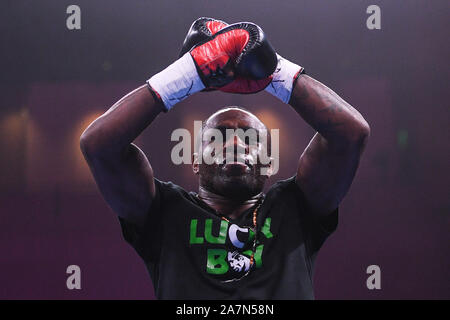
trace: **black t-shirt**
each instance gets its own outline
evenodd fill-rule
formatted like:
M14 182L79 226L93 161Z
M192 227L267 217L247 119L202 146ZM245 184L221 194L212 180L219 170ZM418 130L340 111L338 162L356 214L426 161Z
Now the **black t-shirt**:
M156 297L160 299L314 299L312 278L315 257L326 238L336 229L338 218L338 209L321 219L312 214L308 208L302 192L295 182L295 176L274 184L267 193L258 211L256 233L251 229L254 208L250 208L236 220L222 218L211 208L196 197L196 193L187 191L171 182L161 182L155 178L156 196L143 227L139 228L126 220L119 218L125 240L132 245L145 262L154 286ZM254 264L249 263L253 251ZM254 246L256 236L258 243Z

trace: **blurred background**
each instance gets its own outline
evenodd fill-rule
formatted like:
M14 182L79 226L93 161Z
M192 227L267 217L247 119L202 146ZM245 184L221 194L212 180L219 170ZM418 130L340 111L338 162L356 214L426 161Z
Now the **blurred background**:
M275 48L283 56L305 67L309 75L328 85L362 113L371 126L372 134L351 189L341 205L339 227L322 248L316 263L315 292L317 299L450 299L449 202L449 24L450 2L446 0L373 1L359 0L232 1L176 0L155 1L145 0L48 1L2 0L0 14L0 295L0 299L154 299L153 289L143 262L123 240L117 218L101 197L79 150L79 136L89 123L104 112L120 98L175 60L191 22L202 15L230 22L251 21L260 25ZM200 93L184 101L168 114L161 115L135 142L148 156L157 178L176 183L191 191L199 188L189 165L175 166L169 158L174 143L170 141L171 132L178 127L193 130L193 120L202 120L219 108L228 105L242 105L260 117L271 128L280 129L280 171L270 182L293 176L298 158L315 132L289 107L264 92L254 95L233 95L218 93ZM73 264L81 267L81 290L68 290L66 286L66 267ZM74 3L81 8L81 30L68 30L66 8ZM381 267L381 290L368 290L366 268L373 264ZM374 4L381 8L381 30L368 30L366 7Z

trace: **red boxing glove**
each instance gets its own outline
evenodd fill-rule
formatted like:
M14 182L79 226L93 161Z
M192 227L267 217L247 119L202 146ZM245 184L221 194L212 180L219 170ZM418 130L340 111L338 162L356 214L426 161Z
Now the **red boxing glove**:
M198 18L192 25L184 41L180 56L189 51L199 67L200 71L206 78L210 75L214 78L214 82L203 81L208 91L217 88L222 91L233 93L255 93L265 89L272 79L272 74L276 68L277 60L275 52L265 37L263 32L257 25L245 22L229 25L222 21L209 18ZM212 54L218 43L225 43L230 42L230 37L235 38L234 44L229 43L221 48L233 61L227 60L225 56L219 57L217 53ZM224 81L216 82L225 75ZM233 81L229 81L229 76L233 76Z

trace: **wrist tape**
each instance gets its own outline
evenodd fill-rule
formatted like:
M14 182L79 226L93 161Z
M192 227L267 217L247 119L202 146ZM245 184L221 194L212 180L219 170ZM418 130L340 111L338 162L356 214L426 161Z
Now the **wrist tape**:
M185 99L191 95L205 88L199 76L194 62L189 52L187 52L180 58L163 70L150 78L147 82L147 84L153 95L160 99L168 112L175 104Z
M294 63L293 63L277 54L278 62L277 67L273 75L273 78L271 82L264 90L279 98L283 103L288 103L292 92L293 87L299 75L305 73L304 68Z

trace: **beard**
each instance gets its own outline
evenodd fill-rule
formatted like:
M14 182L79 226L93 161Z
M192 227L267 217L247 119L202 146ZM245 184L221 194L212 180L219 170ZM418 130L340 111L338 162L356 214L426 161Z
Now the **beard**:
M261 166L253 166L244 170L244 168L236 166L231 168L224 165L212 164L214 165L201 164L199 168L200 184L204 188L211 192L231 199L240 200L246 200L257 195L262 192L266 181L268 177L260 174Z

